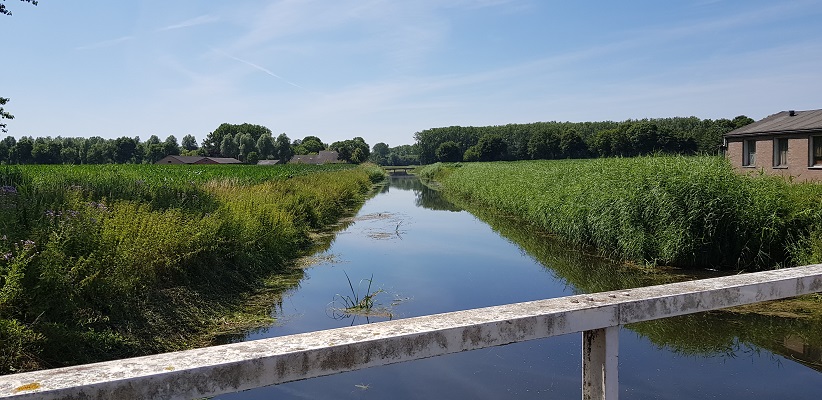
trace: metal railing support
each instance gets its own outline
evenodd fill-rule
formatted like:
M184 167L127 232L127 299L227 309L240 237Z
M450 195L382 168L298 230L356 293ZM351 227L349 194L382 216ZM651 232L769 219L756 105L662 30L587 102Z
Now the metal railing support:
M583 332L582 357L582 400L618 400L618 345L619 325L605 328L592 330Z

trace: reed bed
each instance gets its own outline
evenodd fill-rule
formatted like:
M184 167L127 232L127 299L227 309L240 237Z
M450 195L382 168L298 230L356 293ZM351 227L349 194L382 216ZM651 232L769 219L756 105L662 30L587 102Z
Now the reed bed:
M420 176L437 179L448 194L524 219L577 244L589 246L614 259L691 268L709 268L755 270L818 262L822 253L822 185L810 183L796 184L777 177L740 175L721 157L646 156L648 157L454 164L434 164L420 172Z

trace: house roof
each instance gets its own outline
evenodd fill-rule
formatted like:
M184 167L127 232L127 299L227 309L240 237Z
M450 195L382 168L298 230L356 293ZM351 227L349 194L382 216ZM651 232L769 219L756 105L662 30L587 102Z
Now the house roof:
M157 160L157 164L166 164L171 162L167 159L173 159L178 161L184 164L192 164L205 162L210 161L220 164L237 164L242 162L234 158L202 157L204 156L189 156L169 155L158 161Z
M804 133L814 131L822 131L822 110L809 110L807 111L783 111L769 116L761 120L729 132L725 136L730 137L754 135L777 134Z
M206 157L198 156L185 156L175 155L171 155L167 157L173 158L181 162L189 164L201 160Z
M258 165L275 165L279 163L279 160L259 160L257 164Z
M210 157L206 157L209 159L217 163L222 164L237 164L242 163L241 161L235 158L226 158Z

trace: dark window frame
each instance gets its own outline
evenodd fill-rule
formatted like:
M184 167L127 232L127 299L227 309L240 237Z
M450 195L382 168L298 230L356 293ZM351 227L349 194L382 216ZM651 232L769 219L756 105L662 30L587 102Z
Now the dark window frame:
M788 162L789 139L787 138L774 138L773 145L773 167L788 167Z
M742 166L747 167L754 167L756 163L756 139L745 139L743 142L743 155Z

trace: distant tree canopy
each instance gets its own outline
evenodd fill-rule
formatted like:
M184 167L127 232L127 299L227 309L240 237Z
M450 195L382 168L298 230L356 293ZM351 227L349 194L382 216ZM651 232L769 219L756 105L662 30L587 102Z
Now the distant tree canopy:
M356 137L350 140L340 141L332 143L329 147L329 150L333 150L338 152L338 159L350 163L359 164L368 160L370 155L370 148L363 138L359 137Z
M2 0L0 3L0 14L5 15L12 15L12 12L6 8L5 3L1 3L6 1ZM20 0L24 2L30 3L35 6L39 3L38 2L37 0Z
M294 154L301 155L316 154L326 149L328 146L324 143L318 137L314 136L307 136L301 140L295 140L292 145L292 147Z
M725 133L753 122L751 118L740 116L733 119L701 120L695 117L682 117L638 120L572 123L568 122L542 122L527 124L511 124L502 126L468 127L455 126L429 129L414 134L420 163L427 164L439 161L458 159L453 153L459 153L462 160L498 160L553 159L622 156L632 156L655 153L698 154L718 154L722 142L722 138Z
M380 142L380 143L375 144L369 157L369 161L381 165L403 166L410 165L415 165L419 164L419 156L418 147L415 145L402 145L394 147L390 147L385 143Z
M141 142L139 138L122 137L115 139L106 139L99 137L82 138L44 137L37 138L29 137L23 137L17 140L11 135L0 141L0 163L7 164L95 164L118 163L145 163L154 162L168 155L180 153L181 149L176 143L176 139L172 135L162 142L156 135L152 135L147 141Z
M242 157L255 150L257 141L263 136L272 136L272 132L266 126L244 123L239 125L235 124L223 123L216 129L207 135L203 142L201 147L203 155L215 157L217 156L230 157ZM230 151L223 152L224 147Z

